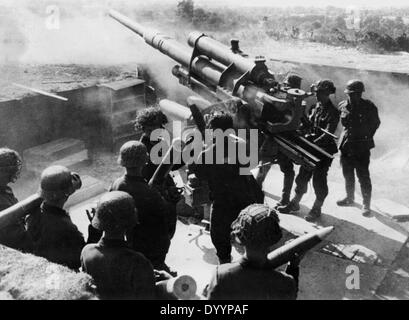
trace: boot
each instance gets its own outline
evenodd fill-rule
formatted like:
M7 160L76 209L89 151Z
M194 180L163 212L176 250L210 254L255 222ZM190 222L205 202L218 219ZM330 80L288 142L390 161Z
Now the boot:
M287 206L290 202L289 195L285 195L283 194L282 198L276 203L275 208L276 209L278 209L280 207Z
M354 199L349 197L347 197L343 199L336 202L338 206L344 207L353 206L354 204Z
M277 207L277 210L281 213L286 214L290 214L299 211L300 208L299 203L301 199L302 196L296 194L294 197L287 205L283 206Z
M312 208L308 214L305 218L306 221L312 222L318 220L321 215L321 209L323 202L316 200Z
M370 207L364 206L362 210L362 215L366 217L370 216L371 215L371 211Z
M370 204L371 200L371 195L366 194L364 195L363 204L362 215L366 217L370 216L371 214Z

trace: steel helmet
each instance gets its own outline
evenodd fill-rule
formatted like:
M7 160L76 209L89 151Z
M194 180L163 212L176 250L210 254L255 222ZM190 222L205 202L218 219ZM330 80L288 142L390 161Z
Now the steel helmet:
M361 93L365 91L364 83L362 81L354 79L349 81L348 82L344 91L346 93Z
M42 172L40 182L40 188L39 192L40 196L46 200L54 200L59 199L70 196L72 194L81 187L82 183L80 178L78 174L72 172L65 167L59 165L55 165L47 168Z
M289 75L288 75L283 82L283 83L291 88L298 89L302 88L301 87L302 78L297 75L293 74Z
M336 90L336 88L334 84L331 80L325 79L317 81L315 84L314 83L311 87L311 91L314 92L323 91L328 93L329 94L335 94Z
M92 220L92 226L97 229L103 231L124 231L135 226L138 222L137 210L132 196L125 192L121 191L114 191L103 194L99 200L94 218Z
M241 245L259 246L266 247L272 246L280 240L282 236L282 232L279 223L279 218L275 211L267 206L262 204L252 204L241 211L237 219L231 225L232 230L231 235L234 240Z
M127 142L120 148L118 160L118 164L126 168L139 167L145 164L148 160L148 154L146 146L142 142L133 140Z

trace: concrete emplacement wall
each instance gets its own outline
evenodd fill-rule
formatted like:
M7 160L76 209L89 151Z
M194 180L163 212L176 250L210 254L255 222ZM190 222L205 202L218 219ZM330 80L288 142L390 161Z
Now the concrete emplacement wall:
M36 95L27 97L17 100L12 100L0 102L0 146L6 145L21 152L25 149L64 137L78 138L86 142L87 147L97 144L102 144L106 143L106 134L109 129L109 123L107 118L104 114L110 109L110 99L109 92L98 87L94 86L92 87L82 88L57 93L62 96L68 98L68 102L41 95Z

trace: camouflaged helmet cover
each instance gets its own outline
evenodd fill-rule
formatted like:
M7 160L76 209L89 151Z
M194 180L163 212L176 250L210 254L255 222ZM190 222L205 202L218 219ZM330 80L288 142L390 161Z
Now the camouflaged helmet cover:
M103 231L124 231L134 226L138 221L137 211L135 207L134 199L128 193L121 191L112 191L103 195L99 200L94 218L92 220L92 226L97 229Z
M252 204L241 211L237 219L231 225L232 230L231 234L232 238L239 244L245 246L255 246L268 247L273 245L281 239L282 233L279 223L279 218L275 211L267 206L262 204Z
M148 160L148 154L146 146L142 142L138 141L129 141L122 145L120 149L118 160L118 164L126 168L140 167L145 164Z
M18 152L14 150L7 148L0 148L0 170L2 173L6 173L10 175L10 179L11 181L15 181L18 177L21 171L22 164L22 160Z

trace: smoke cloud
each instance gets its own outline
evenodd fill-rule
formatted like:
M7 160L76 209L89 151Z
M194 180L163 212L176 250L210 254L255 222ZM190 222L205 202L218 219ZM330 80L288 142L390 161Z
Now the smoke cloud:
M27 1L8 3L2 0L0 4L4 8L0 26L0 64L86 64L101 65L132 64L146 68L151 79L168 97L184 104L186 96L193 93L180 85L172 75L171 70L175 62L147 45L141 38L106 15L107 7L124 11L122 4L131 2L105 1L61 1L57 2L59 13L58 28L51 28L53 11L48 10L51 3L47 1L39 1L35 4ZM321 78L333 79L337 87L336 102L344 99L343 89L347 81L352 78L361 78L365 83L367 89L365 95L378 106L382 124L376 136L377 147L374 155L380 155L394 148L408 145L409 130L406 125L409 121L408 103L409 99L408 80L405 76L398 77L386 72L364 72L352 69L319 67L287 63L270 62L271 69L283 77L287 72L294 71L304 77L304 89L308 90L311 83ZM269 58L276 58L273 43L265 41L267 37L259 30L236 30L229 34L216 32L213 36L227 44L231 36L241 39L242 49L253 55L263 54ZM171 25L161 25L161 19L153 14L156 5L150 3L151 13L145 17L138 12L150 5L139 3L133 4L134 10L122 12L143 23L152 26L184 42L189 28L181 28L180 24ZM333 51L331 58L336 65L338 60L345 61L345 54L350 60L360 53L349 50L345 51ZM291 44L287 44L287 52L291 52L291 60L305 61L305 52L298 47L291 50ZM380 56L378 66L388 70L388 65L382 65ZM391 57L385 56L384 61L391 61Z

